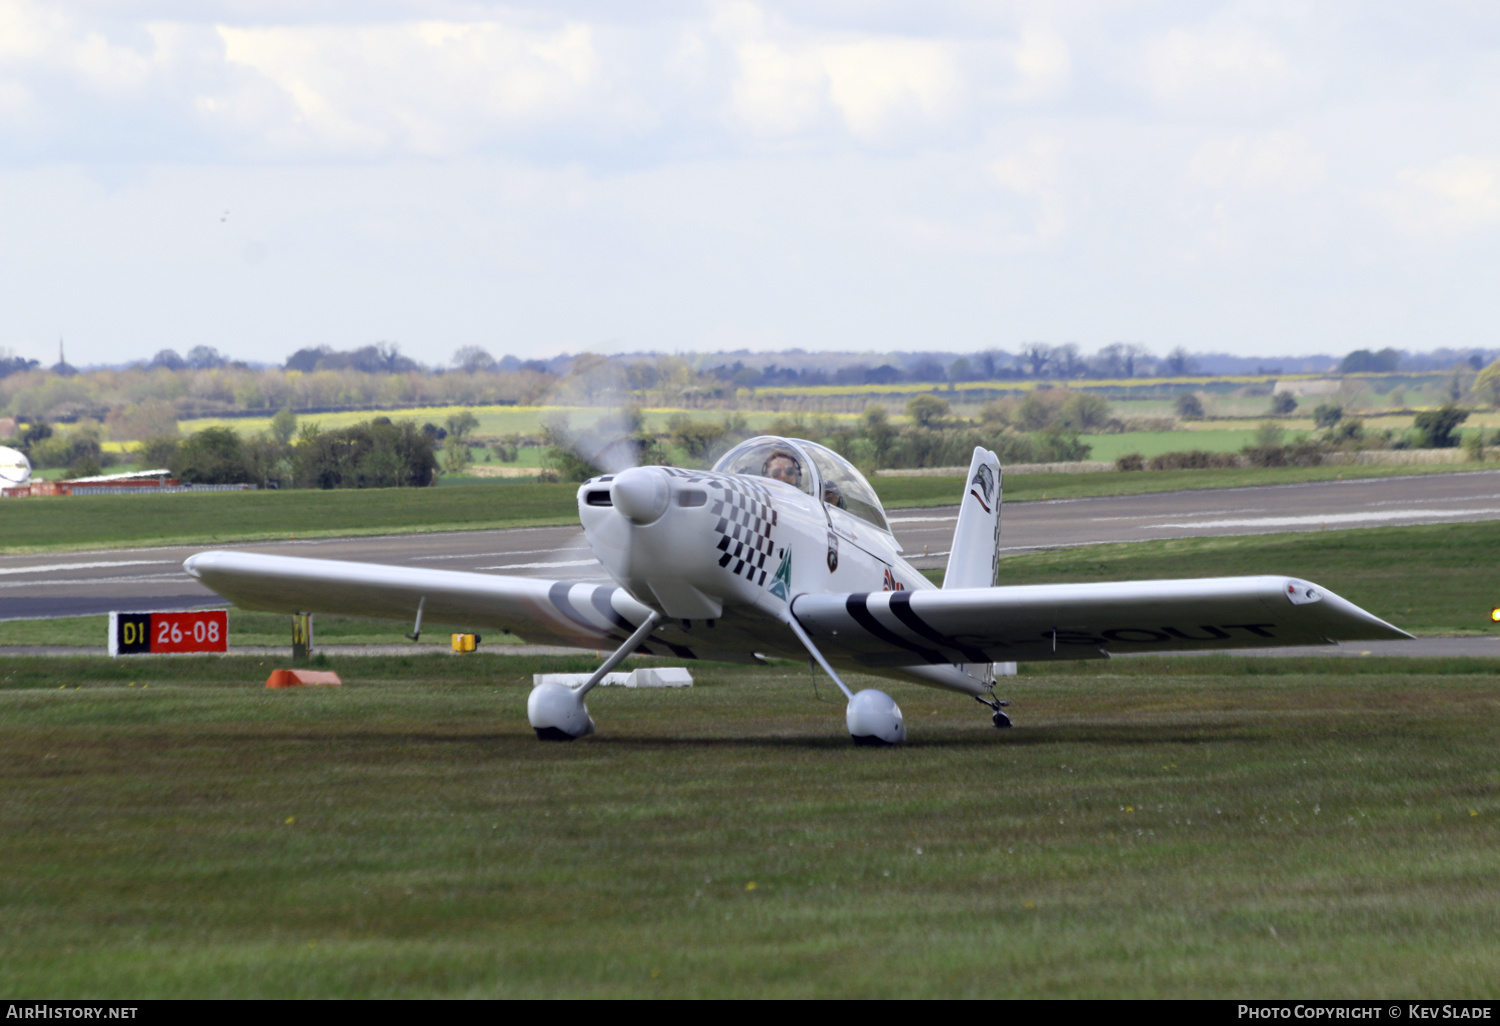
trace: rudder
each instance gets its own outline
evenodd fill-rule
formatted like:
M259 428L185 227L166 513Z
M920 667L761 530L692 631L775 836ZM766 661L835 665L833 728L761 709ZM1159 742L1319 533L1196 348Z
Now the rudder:
M998 458L994 452L976 446L973 453L942 589L991 587L997 582L1002 473Z

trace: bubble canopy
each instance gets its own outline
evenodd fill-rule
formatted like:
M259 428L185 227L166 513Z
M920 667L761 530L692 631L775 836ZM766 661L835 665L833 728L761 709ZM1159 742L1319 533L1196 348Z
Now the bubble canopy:
M770 478L791 485L884 531L889 531L884 511L873 489L862 475L841 456L821 445L801 439L762 436L744 441L720 459L713 468L715 472Z

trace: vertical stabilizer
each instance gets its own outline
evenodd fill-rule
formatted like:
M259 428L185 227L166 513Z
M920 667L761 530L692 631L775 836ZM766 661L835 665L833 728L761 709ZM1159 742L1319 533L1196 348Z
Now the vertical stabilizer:
M972 457L943 585L943 589L990 587L996 583L1000 531L1001 477L1000 463L994 452L976 446Z

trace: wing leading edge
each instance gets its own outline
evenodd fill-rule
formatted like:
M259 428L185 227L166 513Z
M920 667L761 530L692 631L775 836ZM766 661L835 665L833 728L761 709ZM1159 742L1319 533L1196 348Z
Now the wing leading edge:
M340 614L413 622L420 602L427 622L460 624L516 633L528 642L590 648L625 641L650 612L620 588L505 576L212 550L192 556L184 564L185 571L240 608L267 612Z
M1122 653L1258 648L1406 638L1411 636L1327 590L1297 579L1277 576L1196 579L799 596L792 612L824 650L868 667L1096 658Z

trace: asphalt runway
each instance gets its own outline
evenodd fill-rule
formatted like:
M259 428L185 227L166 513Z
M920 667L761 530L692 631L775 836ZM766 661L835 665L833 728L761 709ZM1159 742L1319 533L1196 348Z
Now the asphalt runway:
M1183 537L1240 535L1500 519L1500 470L1388 478L1016 503L1002 507L1002 550L1005 555L1043 548ZM182 560L205 546L173 547L0 556L0 620L83 615L110 611L185 609L221 601L181 571ZM222 545L218 548L588 582L608 580L586 546L581 529L576 526ZM957 514L957 507L889 511L893 530L912 562L920 568L944 566Z

